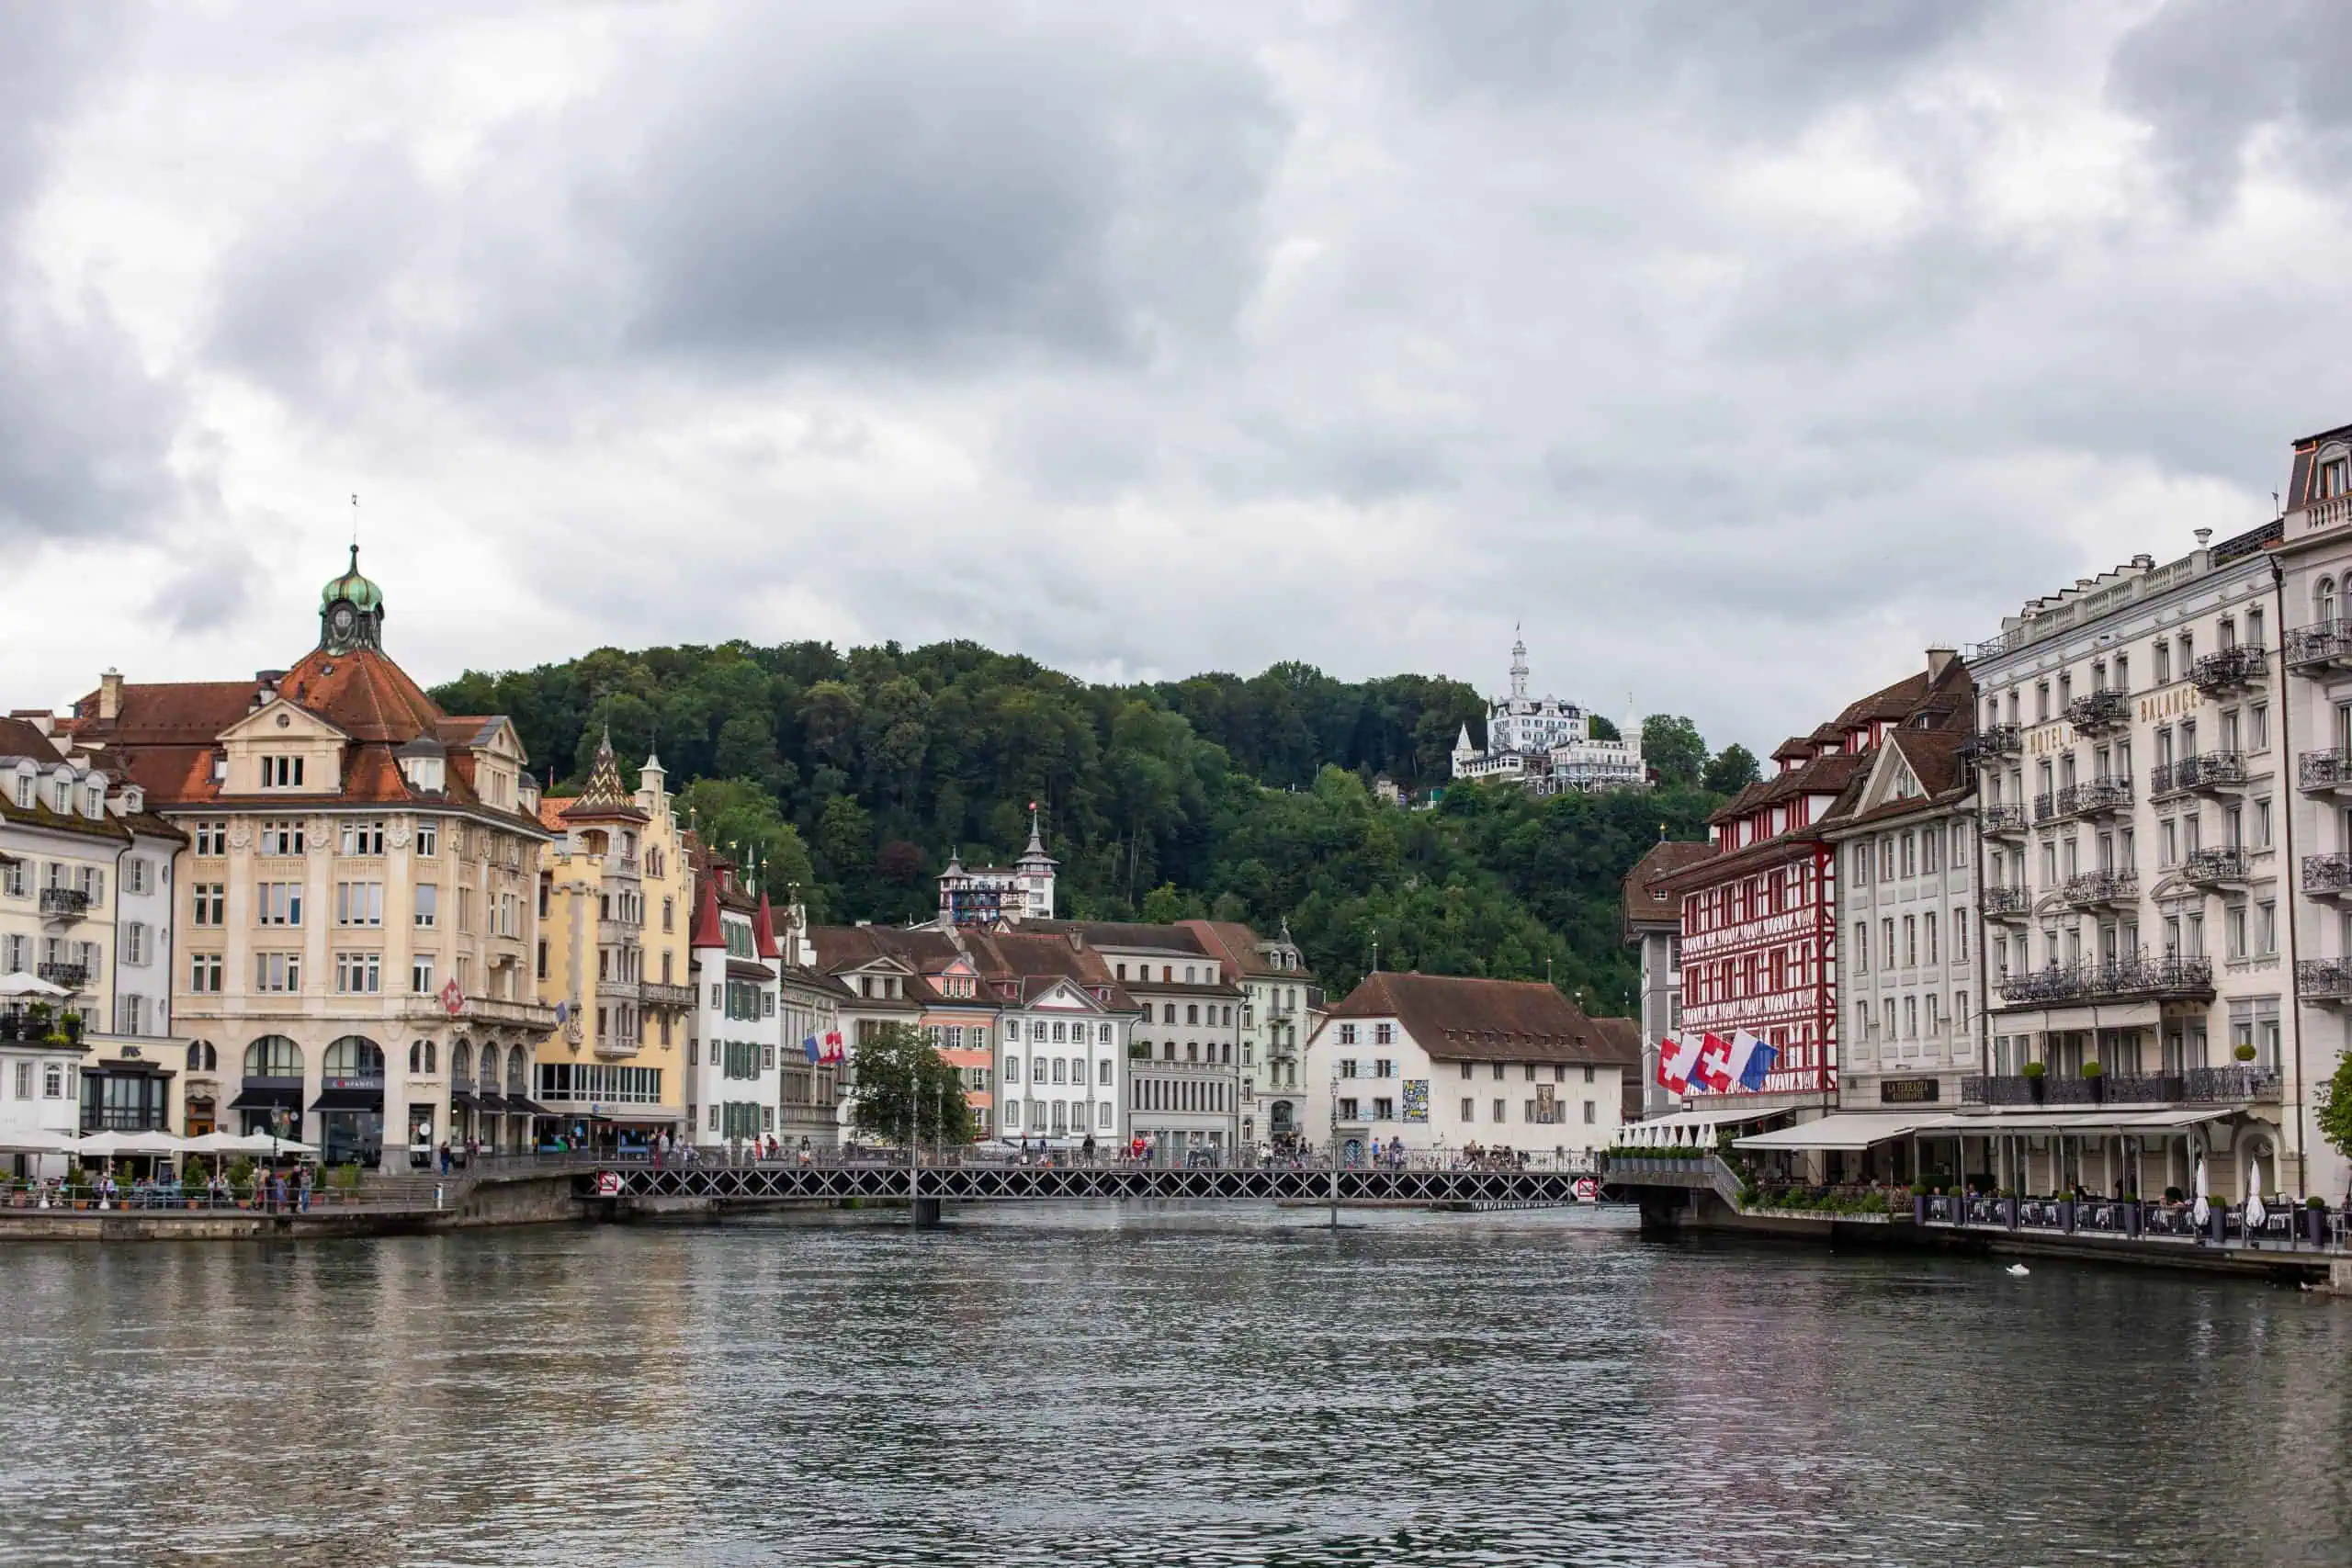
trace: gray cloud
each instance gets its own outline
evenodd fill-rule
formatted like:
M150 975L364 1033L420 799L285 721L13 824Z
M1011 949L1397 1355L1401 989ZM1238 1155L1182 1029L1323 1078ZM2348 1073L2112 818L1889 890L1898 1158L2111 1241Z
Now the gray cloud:
M60 126L95 84L125 24L119 6L10 6L0 13L0 539L27 543L142 532L157 525L175 491L164 457L182 412L176 389L149 375L101 293L66 286L70 302L62 308L26 253L30 215L48 177Z
M96 35L0 53L1 278L0 350L1 514L98 529L188 501L164 477L174 443L218 466L239 513L309 519L354 488L400 524L369 551L419 672L535 662L616 639L972 637L1088 671L1178 673L1304 658L1351 675L1409 666L1497 681L1513 620L1527 622L1542 683L1614 713L1626 693L1761 748L2058 582L2259 514L2293 435L2352 416L2352 377L2331 355L2352 215L2329 162L2352 112L2315 37L2327 7L2170 5L2152 12L2007 3L1556 6L1545 0L1184 6L571 6L515 0L495 8L255 9L230 44L215 18L153 12L135 49ZM189 570L159 600L159 638L254 639L254 667L309 629L310 594L340 559L335 530L286 524L232 569ZM77 269L118 246L139 259L123 276ZM469 613L481 581L504 585L499 615Z

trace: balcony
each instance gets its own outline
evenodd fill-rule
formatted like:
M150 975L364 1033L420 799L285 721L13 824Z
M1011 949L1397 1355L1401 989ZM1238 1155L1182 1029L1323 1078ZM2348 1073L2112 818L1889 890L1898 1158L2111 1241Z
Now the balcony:
M2015 1008L2062 1008L2125 1000L2211 999L2214 991L2211 959L2142 956L2104 963L2085 963L2070 968L2056 966L2010 975L1998 982L2003 1005Z
M2151 772L2151 798L2191 793L2210 794L2245 785L2246 773L2244 753L2233 751L2215 751L2188 756L2173 762L2157 764Z
M437 997L409 998L402 1015L412 1019L451 1021L461 1024L512 1026L540 1032L551 1032L558 1026L553 1005L466 996L453 1013Z
M630 981L600 980L595 986L595 994L599 999L634 1003L641 1000L640 983Z
M2003 758L2018 754L2022 748L2021 728L2017 725L1996 725L1973 733L1962 743L1959 754L1963 766L1973 767L1992 766Z
M1980 830L1984 837L2005 839L2024 837L2029 829L2026 808L2021 805L1989 805L1980 808Z
M37 965L37 975L40 979L62 987L69 991L81 991L87 984L90 978L88 966L81 964L42 962Z
M1982 912L1987 919L2024 920L2030 918L2031 897L2028 888L2022 886L1988 886L1984 889L1981 898Z
M2331 750L2302 752L2299 757L2298 780L2300 787L2307 793L2326 793L2352 789L2352 749L2337 748Z
M2337 897L2352 891L2352 854L2336 852L2303 856L2301 865L2301 890L2308 896Z
M2341 619L2332 619L2289 630L2282 639L2282 660L2289 668L2315 672L2328 668L2352 667L2352 624Z
M2077 875L2068 880L2062 888L2062 898L2069 908L2080 909L2135 904L2140 895L2136 871L2097 871Z
M2089 1077L2046 1077L2036 1078L2017 1075L1964 1077L1961 1083L1960 1104L1993 1107L2021 1106L2129 1106L2199 1105L2278 1099L2280 1075L2275 1070L2247 1065L2149 1075L2111 1075Z
M2081 817L2090 818L2130 809L2132 802L2132 786L2129 777L2106 776L2063 787L2055 793L2053 815L2057 818Z
M2195 660L2188 678L2200 692L2211 697L2254 686L2267 679L2268 674L2267 649L2247 646L2222 649Z
M2301 999L2324 1004L2352 1005L2352 959L2312 959L2298 961L2296 967L2296 992Z
M2246 883L2250 878L2250 857L2243 847L2225 846L2194 851L2179 869L2182 879L2197 886L2214 887Z
M62 886L51 886L40 889L40 912L44 919L70 921L78 920L87 914L90 903L89 893L80 889Z
M2125 694L2112 690L2099 690L2075 699L2067 705L2064 714L2066 721L2077 733L2087 736L2109 732L2128 725L2131 706Z
M644 981L640 987L643 1003L650 1007L683 1010L694 1008L697 999L694 987Z

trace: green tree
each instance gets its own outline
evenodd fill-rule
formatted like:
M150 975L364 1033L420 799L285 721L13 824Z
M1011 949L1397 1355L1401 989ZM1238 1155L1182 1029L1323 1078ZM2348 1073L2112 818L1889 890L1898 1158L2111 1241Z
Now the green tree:
M915 1026L894 1022L855 1043L852 1066L851 1105L854 1126L865 1136L903 1145L909 1142L950 1145L970 1142L973 1126L959 1072L944 1059Z
M1760 769L1756 758L1744 745L1733 743L1715 754L1707 763L1701 779L1702 787L1714 794L1731 795L1760 778Z
M1596 713L1589 716L1589 735L1593 740L1612 741L1623 739L1622 732L1614 723L1604 716Z
M2332 1077L2318 1092L2318 1126L2324 1139L2341 1155L2352 1158L2352 1051L2341 1055Z
M681 795L684 811L705 844L750 869L756 868L765 887L779 897L791 887L798 887L818 919L829 914L807 847L795 828L781 818L775 797L751 780L704 778L687 785Z
M1692 721L1686 716L1657 714L1644 719L1642 743L1645 762L1656 772L1659 784L1687 787L1698 786L1708 755L1707 747Z

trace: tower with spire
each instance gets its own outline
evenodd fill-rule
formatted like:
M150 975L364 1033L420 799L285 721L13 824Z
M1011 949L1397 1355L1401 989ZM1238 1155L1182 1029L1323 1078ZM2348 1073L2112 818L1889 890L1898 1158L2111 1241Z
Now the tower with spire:
M1549 696L1530 696L1526 641L1515 627L1507 695L1489 703L1487 748L1482 751L1473 746L1466 724L1463 726L1450 758L1453 779L1516 781L1539 795L1642 785L1645 782L1637 724L1631 721L1617 740L1594 739L1588 712L1577 705Z
M1039 805L1030 802L1030 833L1024 850L1011 867L989 865L966 867L958 849L951 849L949 863L939 876L938 928L1015 926L1025 919L1055 919L1056 886L1058 863L1044 845Z

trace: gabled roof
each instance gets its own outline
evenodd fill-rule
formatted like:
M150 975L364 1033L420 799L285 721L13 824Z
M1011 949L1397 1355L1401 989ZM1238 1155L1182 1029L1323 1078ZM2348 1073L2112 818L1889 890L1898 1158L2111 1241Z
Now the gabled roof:
M1306 980L1310 978L1305 972L1276 969L1262 951L1263 941L1250 926L1241 922L1193 919L1178 923L1203 940L1212 957L1224 958L1237 975L1257 976L1283 976Z
M1709 841L1663 840L1651 846L1623 880L1623 914L1628 931L1645 924L1679 928L1680 914L1679 900L1664 893L1665 879L1682 868L1714 855L1716 847Z
M1366 976L1351 994L1330 1009L1329 1019L1394 1018L1434 1061L1529 1062L1619 1066L1625 1064L1623 1037L1608 1034L1554 987L1541 982L1381 972ZM1639 1060L1638 1033L1634 1034L1633 1060Z
M1135 922L1049 920L1023 921L1022 930L1064 936L1075 933L1091 946L1135 950L1140 949L1198 957L1215 957L1198 933L1182 924L1158 924Z
M34 759L47 768L65 760L56 744L34 724L18 717L0 717L0 757Z
M763 889L753 921L753 933L756 955L764 960L775 960L782 956L775 933L774 916L767 895Z
M716 879L707 874L696 876L696 905L689 942L691 949L724 949L725 940L718 897Z

